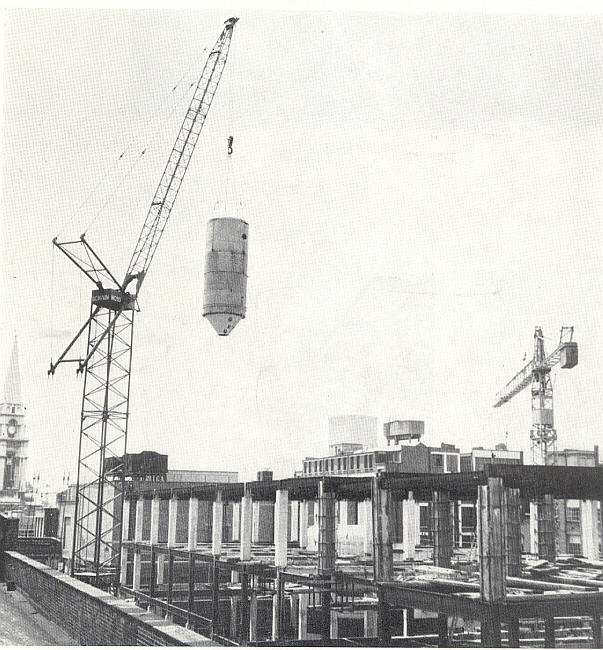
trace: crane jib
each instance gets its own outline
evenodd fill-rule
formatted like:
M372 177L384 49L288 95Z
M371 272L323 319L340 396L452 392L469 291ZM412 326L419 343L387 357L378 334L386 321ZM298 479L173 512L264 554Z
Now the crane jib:
M233 28L238 19L232 18L227 21L218 41L211 51L200 78L162 175L137 243L121 288L125 290L132 280L137 279L135 295L138 294L165 228L182 182L226 63Z

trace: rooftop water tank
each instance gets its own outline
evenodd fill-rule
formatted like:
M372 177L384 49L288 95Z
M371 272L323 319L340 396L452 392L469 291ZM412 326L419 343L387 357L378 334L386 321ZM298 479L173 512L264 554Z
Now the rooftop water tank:
M232 218L217 218L209 221L207 228L203 316L206 317L220 336L227 336L241 319L245 318L246 304L248 225L244 220Z

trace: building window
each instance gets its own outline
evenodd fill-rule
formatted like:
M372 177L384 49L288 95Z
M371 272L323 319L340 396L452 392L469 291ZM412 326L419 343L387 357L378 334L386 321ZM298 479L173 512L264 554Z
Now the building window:
M434 472L443 472L444 463L443 454L432 454L431 460L432 462L432 467Z
M338 458L337 461L337 470L340 471L341 471L341 458Z
M332 458L330 462L330 467L331 471L334 471L335 462L336 461Z
M319 461L319 467L321 473L323 470L323 461L321 461L323 460Z
M347 457L344 457L343 460L343 470L347 470Z
M457 472L459 471L458 466L458 458L456 455L452 455L448 454L446 457L446 466L447 472Z
M4 489L10 489L15 487L15 458L14 452L10 451L6 451L6 455L4 477Z
M368 455L364 455L364 467L365 469L368 468Z
M581 543L571 542L567 545L568 549L568 553L574 555L581 555L582 553Z
M314 461L314 472L317 473L318 471L318 461Z
M347 525L358 525L358 502L354 501L347 501Z
M420 535L420 544L429 544L432 542L431 525L431 510L429 504L421 504L419 507Z
M461 513L461 527L463 531L474 531L476 527L476 512L475 507L472 506L468 507L461 507L460 511Z
M310 501L308 502L307 503L307 523L308 527L310 527L314 525L315 521L315 503L314 501Z
M373 455L369 456L369 467L372 468L373 466L373 456L371 456Z
M580 508L578 507L568 507L566 513L566 517L567 521L574 522L579 522L580 520Z

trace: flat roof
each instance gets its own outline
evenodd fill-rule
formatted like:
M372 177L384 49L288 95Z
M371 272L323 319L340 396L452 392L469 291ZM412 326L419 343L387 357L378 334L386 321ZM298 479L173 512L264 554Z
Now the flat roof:
M405 499L409 491L415 492L415 498L430 498L433 490L448 491L453 499L476 499L479 486L487 484L489 478L501 477L505 486L519 488L522 496L534 498L548 494L561 499L589 499L600 500L603 493L603 467L584 467L490 464L480 471L445 473L418 473L382 472L374 476L303 476L275 480L229 483L180 482L167 484L163 482L128 482L126 486L126 497L135 498L139 496L167 498L173 496L184 499L194 496L203 500L214 500L219 490L225 501L239 501L247 490L255 500L275 501L276 490L288 490L290 500L317 500L320 481L326 491L335 493L336 497L343 500L370 500L373 480L377 479L382 488L392 490L394 499Z

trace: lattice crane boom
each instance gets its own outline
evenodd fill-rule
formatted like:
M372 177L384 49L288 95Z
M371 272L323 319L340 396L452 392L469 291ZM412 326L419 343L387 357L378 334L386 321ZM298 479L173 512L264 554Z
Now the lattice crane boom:
M497 393L497 400L493 407L500 407L525 388L532 382L535 363L533 358ZM573 340L573 327L562 327L560 337L560 341L556 349L546 358L545 363L550 369L560 362L562 351L567 348L566 343L571 343Z
M53 374L61 363L78 363L78 372L85 373L81 415L71 572L100 584L106 581L115 583L126 569L127 559L121 556L121 536L128 424L134 315L139 291L160 241L223 72L226 62L236 18L230 18L225 23L219 38L210 53L179 131L148 212L126 273L121 285L82 234L79 240L53 243L94 283L89 317L55 363L51 362L49 374ZM69 353L85 330L89 334L85 358L69 358ZM130 283L136 279L134 290L129 290Z
M158 246L180 188L182 182L226 63L234 25L238 19L232 18L226 22L223 30L208 58L157 188L144 223L121 288L124 291L133 279L137 279L136 296L145 277Z

